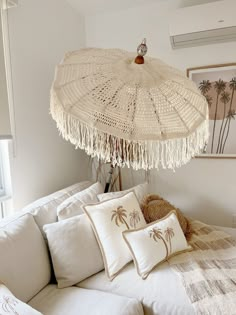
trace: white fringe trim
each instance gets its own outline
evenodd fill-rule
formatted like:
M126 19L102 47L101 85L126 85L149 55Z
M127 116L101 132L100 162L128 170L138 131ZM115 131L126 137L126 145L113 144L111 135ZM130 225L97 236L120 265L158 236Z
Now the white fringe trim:
M50 111L53 118L56 122L59 130L64 139L68 140L78 148L83 149L89 155L110 163L114 166L127 167L131 167L136 170L141 169L146 170L156 168L170 169L174 170L190 161L194 156L200 154L204 149L209 137L209 125L208 120L204 121L193 133L186 138L182 138L159 141L141 141L137 142L121 139L98 130L87 125L81 122L76 118L65 112L60 105L56 105L55 99L51 101L51 107Z

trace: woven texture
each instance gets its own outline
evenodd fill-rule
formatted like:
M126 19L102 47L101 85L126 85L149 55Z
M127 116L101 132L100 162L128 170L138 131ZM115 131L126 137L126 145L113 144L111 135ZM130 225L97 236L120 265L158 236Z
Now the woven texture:
M185 77L183 73L165 64L157 59L146 57L143 65L134 64L136 54L116 49L97 49L84 49L66 54L65 58L57 68L55 79L51 91L51 113L62 135L66 140L70 140L75 146L84 149L91 156L96 156L106 162L111 162L115 165L132 167L136 169L167 168L175 168L184 164L203 149L208 139L208 107L205 99L198 91L194 83Z
M179 255L169 260L169 264L179 276L191 303L192 303L196 314L201 315L236 315L236 284L235 280L236 270L236 240L224 232L211 227L198 221L191 221L191 225L193 229L193 234L189 243L194 249L192 252Z

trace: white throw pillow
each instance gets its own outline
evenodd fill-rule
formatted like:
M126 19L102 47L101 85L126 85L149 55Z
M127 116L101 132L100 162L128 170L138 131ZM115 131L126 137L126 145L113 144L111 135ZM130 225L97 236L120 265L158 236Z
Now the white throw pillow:
M0 229L0 279L13 293L16 297L25 302L27 302L43 288L49 283L51 276L51 267L47 247L42 235L32 215L30 214L24 214Z
M46 234L51 255L55 276L57 280L59 289L71 286L104 269L103 261L100 249L91 226L90 222L85 214L44 226L44 230Z
M122 234L123 231L129 229L139 227L146 225L144 218L135 195L133 192L129 192L124 196L106 201L101 202L97 204L84 206L84 210L87 214L90 220L94 230L102 252L106 272L110 280L114 278L125 265L129 263L132 259L131 255L128 248L123 239Z
M144 279L148 276L151 271L159 264L167 260L171 257L175 255L186 251L190 251L192 248L188 245L176 215L176 213L173 209L167 216L160 220L153 222L145 227L137 229L130 231L124 231L123 236L129 248L134 260L138 274Z
M70 197L65 200L62 204L58 206L57 210L58 220L63 220L83 213L83 211L82 206L86 204L95 203L98 201L97 195L104 191L104 189L101 183L97 182L86 189L77 193Z
M45 197L39 199L25 207L22 211L25 213L29 213L33 214L35 220L41 231L43 232L43 226L46 224L53 223L57 221L57 207L65 200L69 197L89 187L92 183L89 181L84 181L75 184L56 192Z
M119 197L123 196L129 192L133 191L135 194L140 204L145 195L149 194L148 187L149 186L147 182L138 185L126 190L122 191L111 192L107 193L99 194L97 197L99 201L103 201Z
M43 314L39 312L23 302L16 298L6 286L2 284L0 284L0 314L2 315L6 314L7 315L41 315Z

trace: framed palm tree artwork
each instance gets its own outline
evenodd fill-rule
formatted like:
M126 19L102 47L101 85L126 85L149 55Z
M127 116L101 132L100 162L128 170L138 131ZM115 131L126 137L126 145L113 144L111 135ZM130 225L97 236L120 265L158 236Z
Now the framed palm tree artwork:
M208 144L205 148L203 154L199 157L219 157L236 158L236 63L229 64L213 65L187 69L187 76L194 81L207 101L209 108L210 132L210 136Z

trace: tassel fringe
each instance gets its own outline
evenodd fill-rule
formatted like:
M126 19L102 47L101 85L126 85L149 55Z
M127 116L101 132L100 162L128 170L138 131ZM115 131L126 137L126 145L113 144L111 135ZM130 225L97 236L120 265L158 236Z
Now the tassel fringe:
M58 104L52 95L51 107L50 111L53 118L56 122L61 135L66 140L68 140L78 148L85 150L86 153L92 157L96 157L100 160L111 163L114 166L126 167L131 167L136 170L141 169L147 170L152 169L170 169L174 170L185 164L196 155L201 154L209 138L209 129L208 120L205 120L191 135L186 138L182 138L158 141L132 141L121 139L98 130L83 123L63 110L62 106Z

